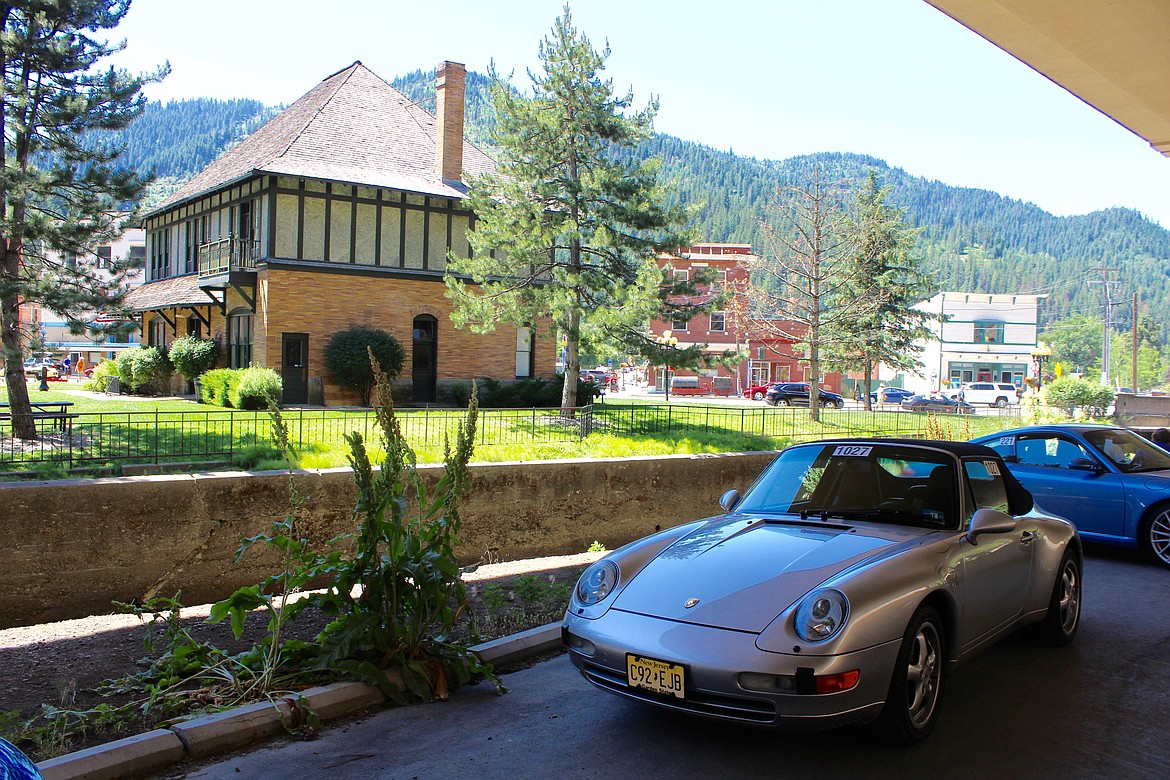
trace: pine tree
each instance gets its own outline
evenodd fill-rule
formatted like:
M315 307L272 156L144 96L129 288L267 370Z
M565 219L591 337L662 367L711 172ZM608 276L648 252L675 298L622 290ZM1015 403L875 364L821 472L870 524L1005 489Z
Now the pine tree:
M502 320L527 327L546 320L566 338L562 413L569 414L575 405L581 343L611 340L651 348L644 324L665 308L672 289L654 259L656 246L671 247L683 241L673 233L683 214L667 205L657 183L657 161L638 162L620 154L648 137L658 105L653 101L644 109L627 116L633 94L615 98L612 82L599 77L610 51L595 52L587 38L573 27L568 6L539 48L543 72L531 75L534 96L527 100L492 73L496 120L492 141L502 155L498 172L471 182L471 201L477 222L470 236L474 257L448 260L448 293L455 303L455 322L483 332Z
M111 215L134 201L145 183L138 175L115 167L120 149L86 142L86 131L122 129L141 112L145 99L140 93L145 83L165 77L168 65L149 75L133 76L113 68L100 69L99 61L125 47L100 40L95 34L117 27L129 9L130 0L16 0L0 4L0 68L3 80L0 143L3 152L0 173L0 330L14 436L27 439L37 437L22 366L22 343L31 335L20 333L20 306L34 304L63 315L75 331L103 332L90 324L98 313L129 323L129 314L121 306L127 274L132 270L129 259L115 260L110 276L99 275L94 247L115 237L122 228Z
M850 231L854 233L854 261L857 271L852 285L844 290L848 300L867 289L877 303L846 324L853 333L836 343L835 362L842 368L861 366L868 392L875 368L881 363L897 371L921 371L919 357L927 340L933 338L932 323L938 320L934 315L912 308L914 304L930 296L932 281L919 267L912 251L920 231L905 225L905 211L893 208L886 202L891 188L880 185L876 172L872 170L857 188ZM867 408L871 402L867 391L864 395Z

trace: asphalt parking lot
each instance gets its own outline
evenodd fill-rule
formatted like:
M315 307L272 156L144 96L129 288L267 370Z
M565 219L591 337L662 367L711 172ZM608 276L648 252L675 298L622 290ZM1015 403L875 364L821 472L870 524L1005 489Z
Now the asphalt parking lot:
M462 690L447 703L386 710L358 720L330 726L315 740L277 743L201 766L177 767L159 778L435 778L657 777L690 778L769 776L840 778L974 777L1164 778L1170 765L1170 616L1170 572L1147 563L1132 552L1093 547L1086 560L1083 623L1077 640L1067 649L1039 648L1013 635L955 672L948 681L940 724L925 745L895 750L876 743L860 728L801 735L739 728L660 712L593 689L560 656L505 677L511 693L498 697L483 685Z

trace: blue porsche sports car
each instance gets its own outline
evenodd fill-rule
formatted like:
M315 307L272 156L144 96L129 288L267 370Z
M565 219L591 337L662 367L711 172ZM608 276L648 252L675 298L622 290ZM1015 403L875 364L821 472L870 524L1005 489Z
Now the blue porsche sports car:
M1164 566L1170 566L1170 453L1128 429L1103 425L1073 424L1016 428L974 440L997 451L1014 475L1032 495L1038 507L1074 522L1084 539L1127 546L1139 546Z

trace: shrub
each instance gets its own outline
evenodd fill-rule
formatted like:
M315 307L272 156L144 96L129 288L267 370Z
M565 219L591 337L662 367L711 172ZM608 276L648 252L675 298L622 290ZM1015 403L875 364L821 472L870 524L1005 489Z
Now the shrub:
M482 408L498 409L503 408L556 408L560 406L563 387L563 376L559 375L554 379L524 379L506 383L495 379L484 379L480 382L483 389L479 392ZM460 382L451 386L451 393L457 406L466 406L470 395L468 384ZM590 403L597 386L592 383L578 380L577 387L578 404Z
M239 376L239 371L234 369L213 369L202 374L200 378L200 398L202 402L230 408L232 395Z
M220 344L218 340L200 338L195 336L184 336L173 342L169 350L169 358L179 374L189 381L214 368L218 362L220 350Z
M162 394L166 387L173 368L165 350L159 347L132 347L120 353L116 361L117 371L124 392L147 395L155 395Z
M259 410L268 408L270 398L278 405L282 392L282 379L273 369L250 367L251 368L236 370L237 377L229 396L233 408L245 410Z
M1056 408L1073 417L1078 408L1091 417L1106 417L1108 407L1114 402L1114 391L1110 388L1085 379L1075 378L1062 378L1045 385L1042 392L1043 397L1048 406Z
M375 379L370 360L371 353L390 380L398 376L405 362L405 351L395 338L385 331L365 325L359 325L334 334L326 346L324 355L326 368L340 385L357 390L362 406L369 406L370 395L375 383Z

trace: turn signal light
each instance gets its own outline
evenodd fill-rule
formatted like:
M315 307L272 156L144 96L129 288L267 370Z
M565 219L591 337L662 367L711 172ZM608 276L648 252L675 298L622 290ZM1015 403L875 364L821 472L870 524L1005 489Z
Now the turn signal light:
M840 692L850 690L858 684L860 673L859 669L837 674L815 677L816 693L821 694Z

